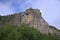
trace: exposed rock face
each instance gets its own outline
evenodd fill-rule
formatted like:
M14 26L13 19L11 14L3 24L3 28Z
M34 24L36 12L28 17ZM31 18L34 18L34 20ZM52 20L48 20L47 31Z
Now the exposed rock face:
M41 32L48 33L49 32L48 28L48 24L49 23L45 22L46 21L42 18L40 10L36 9L35 9L29 8L31 9L27 9L24 13L23 15L24 15L22 19L22 23L25 22L23 23L29 24L29 25L34 27L35 28L39 29ZM44 30L45 30L45 31L44 32Z
M48 23L42 18L41 13L39 9L34 9L30 8L25 11L21 13L11 15L7 16L6 16L4 20L5 20L4 23L7 24L15 25L16 27L16 25L19 26L20 26L20 24L24 23L30 25L32 27L36 28L37 29L42 33L47 33L45 34L51 33L55 33L60 35L60 32L54 29L50 28Z

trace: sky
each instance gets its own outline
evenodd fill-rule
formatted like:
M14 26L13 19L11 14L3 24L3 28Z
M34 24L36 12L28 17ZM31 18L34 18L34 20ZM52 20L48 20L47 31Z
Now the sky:
M43 18L47 21L49 25L55 26L56 28L60 30L60 0L0 0L0 15L4 16L5 15L10 15L11 14L23 12L25 10L30 7L37 9L39 9L41 11Z

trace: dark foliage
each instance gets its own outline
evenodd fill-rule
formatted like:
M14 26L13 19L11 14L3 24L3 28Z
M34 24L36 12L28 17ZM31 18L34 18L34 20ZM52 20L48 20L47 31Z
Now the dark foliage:
M48 35L40 33L41 32L36 29L32 27L27 26L29 25L23 24L19 27L8 25L6 25L2 27L0 27L0 40L59 40L58 37L56 37L50 34Z

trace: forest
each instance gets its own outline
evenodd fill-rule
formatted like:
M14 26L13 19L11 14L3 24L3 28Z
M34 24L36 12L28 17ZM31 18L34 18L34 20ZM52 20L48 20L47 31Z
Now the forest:
M34 28L29 26L30 25L23 24L22 23L20 27L11 25L8 25L0 26L0 40L59 40L59 38L57 36L53 35L52 35L49 33L48 35L40 33L40 31Z

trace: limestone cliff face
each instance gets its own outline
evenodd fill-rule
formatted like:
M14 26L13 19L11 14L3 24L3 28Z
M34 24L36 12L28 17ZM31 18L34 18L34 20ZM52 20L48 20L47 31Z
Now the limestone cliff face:
M30 8L25 11L24 12L11 15L5 17L4 22L5 24L9 24L13 25L17 26L15 25L20 26L20 24L24 23L30 25L32 27L36 28L37 29L42 33L47 33L45 34L52 33L52 34L55 33L60 35L60 32L56 30L51 28L50 26L49 28L49 25L43 18L39 9L34 9Z
M25 23L29 25L34 27L35 28L36 28L42 32L46 33L50 32L49 31L48 27L49 29L48 24L43 18L42 18L40 10L36 9L29 8L31 9L27 9L23 14L22 23Z

